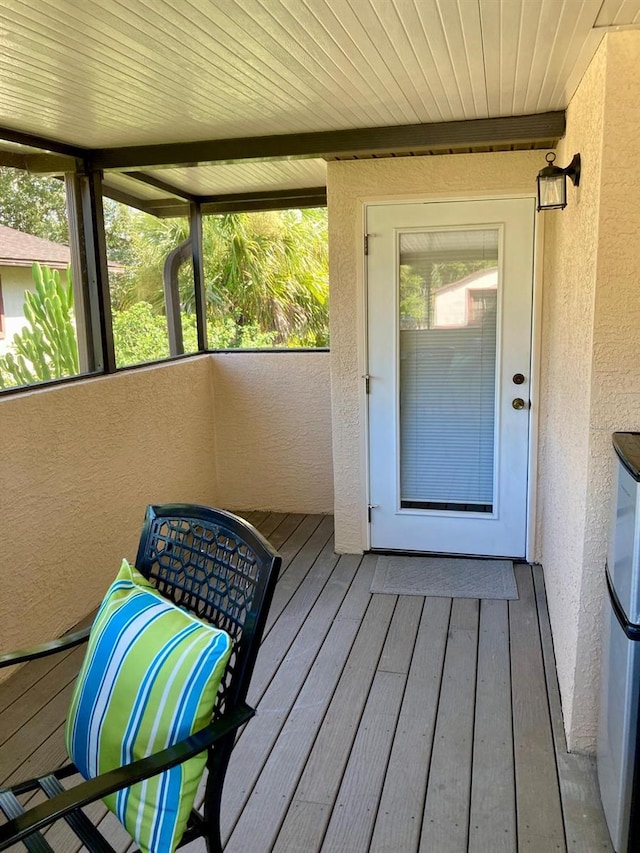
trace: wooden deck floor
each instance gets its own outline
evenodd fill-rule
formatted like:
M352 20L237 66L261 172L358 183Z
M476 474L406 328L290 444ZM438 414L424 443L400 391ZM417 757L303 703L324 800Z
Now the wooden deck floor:
M516 566L519 599L511 602L370 594L370 587L376 556L335 555L331 517L253 513L250 517L281 552L284 562L249 698L259 709L236 746L227 778L223 807L226 853L366 853L517 853L593 853L611 850L599 803L592 759L566 754L542 575L537 567ZM0 687L0 784L32 775L63 760L61 728L82 652L78 650L28 665ZM100 803L90 808L94 821L106 820L114 847L124 853L132 848L122 829ZM52 828L47 836L57 851L77 852L63 823ZM205 851L195 842L184 850Z

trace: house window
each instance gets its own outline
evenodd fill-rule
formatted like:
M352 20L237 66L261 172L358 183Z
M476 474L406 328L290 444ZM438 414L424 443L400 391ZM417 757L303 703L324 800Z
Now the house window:
M475 326L481 325L484 317L491 316L495 317L495 313L497 308L497 290L494 288L490 289L468 289L468 326Z

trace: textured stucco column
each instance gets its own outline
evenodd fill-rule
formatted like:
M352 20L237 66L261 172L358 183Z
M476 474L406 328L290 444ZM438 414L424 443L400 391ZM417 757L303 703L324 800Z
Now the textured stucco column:
M544 161L541 151L529 151L340 162L328 163L328 195L330 278L331 370L336 547L341 552L361 552L366 544L367 463L364 414L365 406L363 375L366 371L364 338L365 328L364 307L363 204L368 201L390 200L397 201L475 198L535 192L535 178Z
M570 750L593 751L596 737L604 563L606 556L613 463L611 432L640 428L640 287L637 280L640 267L640 170L637 137L640 97L640 32L622 32L607 35L570 104L567 114L567 135L558 147L558 163L565 166L578 151L583 159L580 188L569 188L569 206L563 211L545 213L545 245L542 382L538 497L539 557L544 566L565 725Z

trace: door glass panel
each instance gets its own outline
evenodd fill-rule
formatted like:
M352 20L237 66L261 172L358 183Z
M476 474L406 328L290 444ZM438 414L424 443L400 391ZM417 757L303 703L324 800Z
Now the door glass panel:
M494 499L494 455L499 229L458 229L400 233L399 240L400 453L401 508L470 512L493 512Z

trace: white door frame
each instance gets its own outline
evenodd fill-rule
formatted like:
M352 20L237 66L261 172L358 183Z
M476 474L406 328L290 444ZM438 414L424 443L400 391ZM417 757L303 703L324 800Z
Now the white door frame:
M387 204L428 204L434 202L459 202L488 200L535 199L535 193L511 193L489 194L484 193L461 196L383 196L360 199L359 236L361 249L358 255L358 268L360 310L358 319L358 348L359 374L362 378L359 396L361 422L363 426L360 442L364 476L364 498L361 516L364 536L365 551L371 548L368 500L370 495L369 422L369 410L366 389L365 378L368 374L368 273L365 246L367 207ZM527 466L527 504L528 508L525 559L530 562L535 561L537 550L536 532L537 518L536 496L537 490L537 467L539 424L539 385L541 361L542 317L543 229L538 227L537 216L534 220L534 243L530 378L529 439Z

